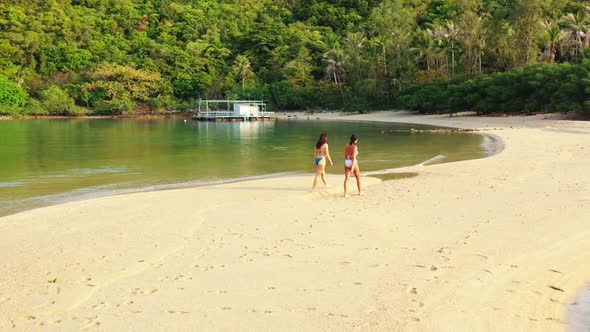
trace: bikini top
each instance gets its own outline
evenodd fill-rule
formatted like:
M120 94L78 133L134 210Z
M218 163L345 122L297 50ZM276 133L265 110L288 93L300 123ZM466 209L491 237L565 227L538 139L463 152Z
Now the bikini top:
M318 148L315 149L315 153L316 157L323 157L323 148L325 144L321 144L323 145L318 149Z
M316 157L323 157L323 153L321 147L320 149L316 149L315 152Z

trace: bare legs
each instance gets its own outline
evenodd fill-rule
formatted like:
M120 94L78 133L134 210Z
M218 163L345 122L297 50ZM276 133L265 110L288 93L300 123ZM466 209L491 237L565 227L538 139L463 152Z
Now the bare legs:
M327 185L325 171L326 162L324 158L323 160L319 161L321 162L316 166L316 175L313 182L312 192L316 188L318 180L318 177L320 177L326 189L327 189Z
M360 171L358 167L356 167L352 170L345 168L344 192L344 197L348 197L347 193L348 181L350 177L351 173L353 173L356 179L357 187L359 195L362 193L362 189L360 179Z

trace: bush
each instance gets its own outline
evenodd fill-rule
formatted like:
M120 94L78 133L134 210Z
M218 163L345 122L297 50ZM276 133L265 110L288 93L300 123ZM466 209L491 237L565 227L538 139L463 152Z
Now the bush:
M507 72L482 75L476 78L463 82L449 84L441 81L417 84L408 86L402 90L396 99L396 103L399 107L422 112L438 112L443 113L465 111L475 111L481 114L485 114L497 112L511 113L530 112L552 112L589 111L590 97L590 60L586 60L579 64L536 64Z
M42 104L39 100L30 98L28 103L24 108L23 110L23 114L28 115L48 115L48 111L44 108Z
M19 116L22 112L22 108L18 106L12 105L1 105L0 103L0 115L17 116Z
M41 91L40 96L40 100L43 107L49 114L54 115L69 115L73 114L74 104L74 99L70 97L66 91L55 85L54 85L45 90Z
M400 91L400 92L396 99L396 106L418 111L422 113L439 113L448 111L451 100L450 87L447 82L441 81L436 81L420 84L410 85Z
M147 106L148 104L151 110L156 110L161 108L163 104L161 100L158 98L149 98L146 102Z
M106 100L95 103L95 108L93 112L94 114L107 115L119 115L133 111L135 104L132 100Z
M368 112L369 107L366 99L359 97L351 97L346 100L343 109L343 111L348 112L354 112L363 114Z
M339 109L343 107L342 94L337 86L329 82L320 82L320 84L312 86L297 86L289 81L279 81L268 86L268 95L270 99L270 108L278 110L301 110L311 108ZM343 87L345 96L348 93L347 87Z
M343 85L343 91L341 92L336 84L328 81L321 81L318 86L316 92L316 105L320 107L333 110L342 108L344 104L343 103L343 95L350 95L349 87Z
M29 97L27 93L18 85L14 82L5 77L0 75L0 105L15 106L24 106L27 102ZM8 112L8 108L4 108L4 111Z
M87 108L74 105L70 111L70 113L69 115L79 116L86 115L90 112Z

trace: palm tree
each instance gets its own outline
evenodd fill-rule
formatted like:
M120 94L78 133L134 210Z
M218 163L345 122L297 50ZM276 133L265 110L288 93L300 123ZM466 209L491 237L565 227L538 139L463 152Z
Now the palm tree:
M564 31L565 35L565 39L564 46L568 47L569 52L573 57L577 57L582 53L583 49L590 46L590 14L590 6L585 10L580 10L577 14L569 13L561 18L561 20L566 27Z
M457 41L461 46L461 48L464 52L461 59L467 64L466 68L467 74L481 73L482 69L482 58L484 50L486 46L486 37L487 31L485 27L486 17L479 14L473 11L467 11L462 16L460 23L460 32L457 37Z
M459 34L459 30L454 23L454 22L450 20L446 22L446 33L447 31L446 37L450 43L451 47L450 46L451 51L452 65L452 76L454 76L455 72L455 45L457 38Z
M433 39L437 41L439 47L446 53L446 49L450 50L451 56L451 73L454 77L455 65L455 46L457 38L459 34L459 30L453 22L449 20L443 25L431 25L432 29L427 29L428 33Z
M432 36L432 31L428 30L419 30L417 40L417 47L412 48L408 51L416 55L418 62L422 62L424 67L426 71L430 71L431 69L436 68L438 63L437 58L437 51L435 42Z
M358 32L354 33L348 33L346 38L345 40L352 48L356 53L355 55L360 55L360 53L364 46L365 41L366 43L366 38L362 32Z
M330 57L331 58L325 59L327 65L325 70L327 78L328 77L333 78L335 84L337 84L340 88L345 76L345 71L343 65L343 63L334 59Z
M335 33L331 32L327 34L326 39L328 46L329 49L328 52L335 50L340 48L341 45L340 42L342 38L341 36Z
M542 37L544 41L542 60L546 62L552 63L554 62L558 44L563 40L564 36L562 29L558 25L551 21L545 19L541 21L541 25L543 28Z
M344 53L340 50L335 50L325 55L325 60L327 64L325 71L327 77L334 80L334 83L337 84L342 94L342 84L345 79L346 73L344 66Z
M377 63L383 65L383 74L385 78L388 73L388 66L387 59L386 44L385 37L379 35L374 37L371 41L372 46L375 51L375 59Z
M236 76L240 77L242 84L242 91L244 91L245 79L253 75L253 72L250 61L245 55L238 55L235 60L234 63L234 67L233 71Z
M477 57L476 59L478 70L478 71L481 75L482 71L482 59L486 45L485 33L480 35L476 38L476 39L473 46L477 53Z
M444 40L442 39L444 35L444 30L439 26L434 25L431 29L426 29L428 43L428 47L431 48L430 50L432 62L431 63L435 69L440 70L448 70L448 59L446 54L446 50L444 46Z
M361 53L364 47L365 41L366 43L366 38L363 33L359 32L354 33L348 33L345 41L352 51L353 61L353 65L355 68L355 76L356 81L360 80L362 75L361 72Z

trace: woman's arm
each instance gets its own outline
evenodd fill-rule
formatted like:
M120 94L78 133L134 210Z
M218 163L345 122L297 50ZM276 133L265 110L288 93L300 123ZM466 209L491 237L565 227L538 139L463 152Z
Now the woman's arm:
M325 151L327 160L330 162L331 166L333 166L333 163L330 156L329 152L329 148L327 142L325 145Z
M358 148L355 144L354 146L353 157L353 167L356 167L357 162Z

